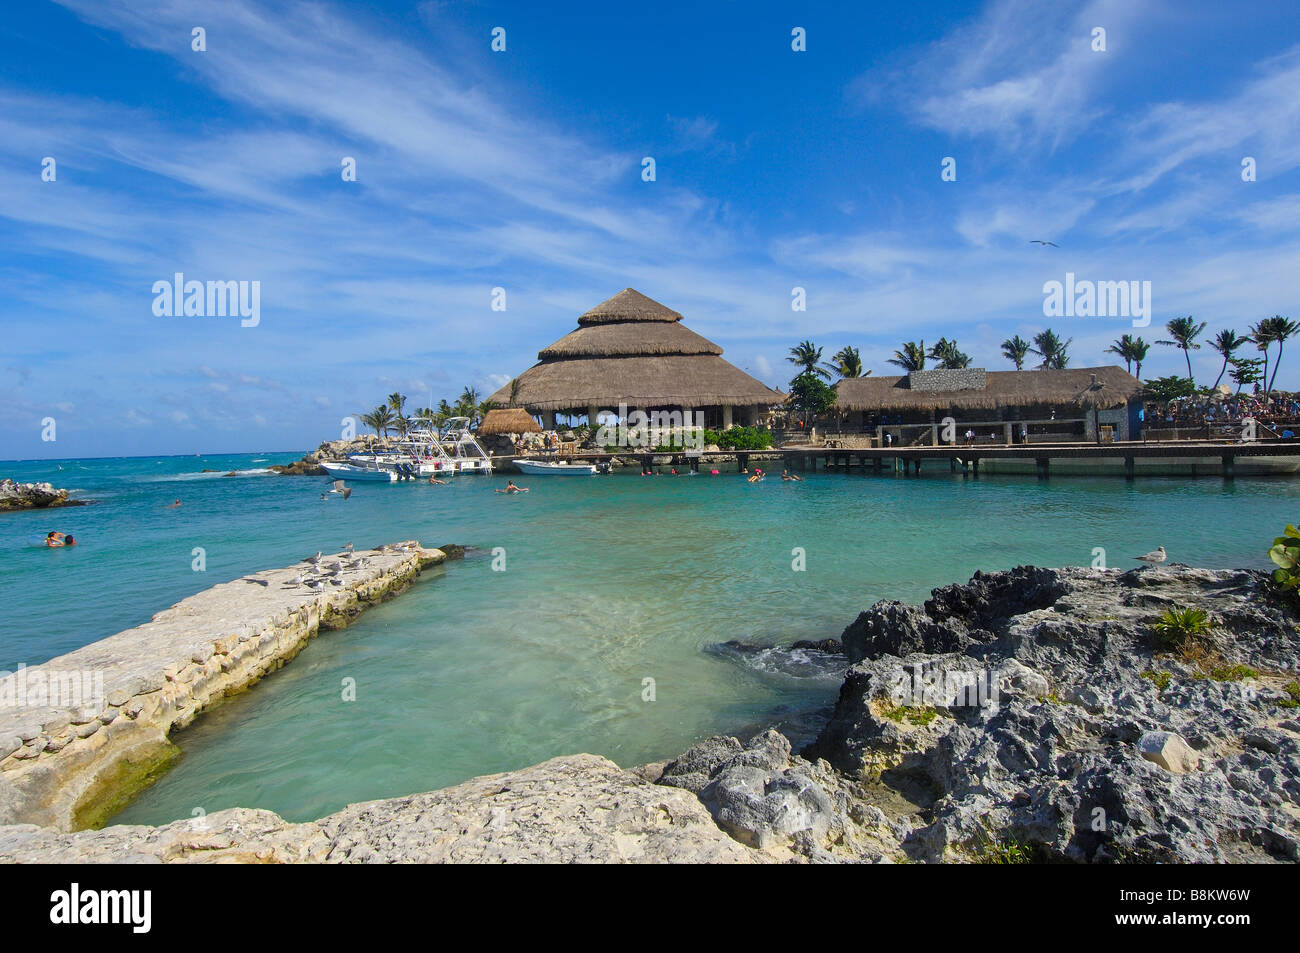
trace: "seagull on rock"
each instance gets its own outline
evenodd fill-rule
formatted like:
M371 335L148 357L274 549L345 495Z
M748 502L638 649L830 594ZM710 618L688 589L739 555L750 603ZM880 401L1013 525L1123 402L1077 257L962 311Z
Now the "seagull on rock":
M1167 555L1165 548L1160 545L1156 550L1134 558L1139 561L1145 562L1149 564L1160 564L1166 561Z

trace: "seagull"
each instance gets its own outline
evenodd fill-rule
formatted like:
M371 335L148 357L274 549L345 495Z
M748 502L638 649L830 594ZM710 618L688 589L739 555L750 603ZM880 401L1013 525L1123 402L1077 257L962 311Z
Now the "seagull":
M315 555L307 560L312 566L314 568L318 568L323 555L319 550Z
M325 584L319 579L313 578L306 581L305 585L314 591L319 591Z
M288 586L295 588L299 587L305 584L307 580L305 574L300 573L288 581Z
M336 559L330 563L326 564L324 568L332 573L337 573L342 570L342 563L337 559Z
M1030 243L1035 243L1043 246L1060 247L1055 243L1050 241L1040 240L1030 240Z
M1165 562L1168 554L1163 546L1159 546L1156 550L1141 556L1134 557L1136 560L1145 562L1149 564L1159 564Z
M332 489L327 492L330 494L340 494L345 501L351 495L352 489L345 487L345 480L335 480Z
M343 548L343 552L350 555L354 552L354 543L350 541L345 543Z

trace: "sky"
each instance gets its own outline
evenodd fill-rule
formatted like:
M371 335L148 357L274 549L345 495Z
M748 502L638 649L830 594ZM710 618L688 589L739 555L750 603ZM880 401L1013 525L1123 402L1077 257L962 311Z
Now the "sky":
M1209 325L1202 338L1279 313L1300 319L1300 22L1295 2L1045 2L787 3L261 2L257 0L39 0L6 8L0 38L0 460L305 449L341 435L342 419L401 391L416 405L454 398L469 384L485 395L535 363L537 351L572 330L580 313L629 285L678 311L734 363L773 387L789 385L789 347L810 338L829 355L850 344L877 375L903 340L954 338L976 366L1007 370L999 342L1050 328L1071 341L1071 367L1115 363L1104 349L1124 332L1159 341L1165 320L1189 314ZM1136 329L1128 316L1044 317L1045 282L1077 280L1151 282L1151 326ZM159 312L155 283L188 280L258 282L258 320ZM1186 372L1181 350L1154 346L1143 378ZM1191 355L1197 382L1216 377L1222 360L1207 347ZM1300 356L1284 355L1278 386L1300 389ZM807 310L793 310L795 288L803 288Z

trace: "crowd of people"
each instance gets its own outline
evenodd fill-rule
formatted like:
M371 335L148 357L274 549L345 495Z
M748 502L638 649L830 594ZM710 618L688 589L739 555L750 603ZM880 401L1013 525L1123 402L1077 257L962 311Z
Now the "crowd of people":
M1264 426L1300 424L1300 394L1275 392L1267 400L1263 393L1204 397L1200 396L1181 398L1159 404L1149 403L1145 409L1145 425L1149 428L1189 428L1227 424L1237 424L1247 419L1253 419Z

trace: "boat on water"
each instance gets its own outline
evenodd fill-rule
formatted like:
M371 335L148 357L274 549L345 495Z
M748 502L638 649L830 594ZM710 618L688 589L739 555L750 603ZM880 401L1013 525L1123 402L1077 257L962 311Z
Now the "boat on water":
M395 482L399 480L399 473L394 469L389 469L372 462L367 463L331 461L322 461L321 466L333 479L357 482Z
M519 459L515 459L514 464L522 473L530 475L576 476L593 475L597 474L597 466L593 464L566 463L555 461L539 461Z
M470 429L470 417L450 417L443 422L438 443L451 464L451 472L489 474L493 470L491 457L479 443ZM441 472L448 472L445 467Z

